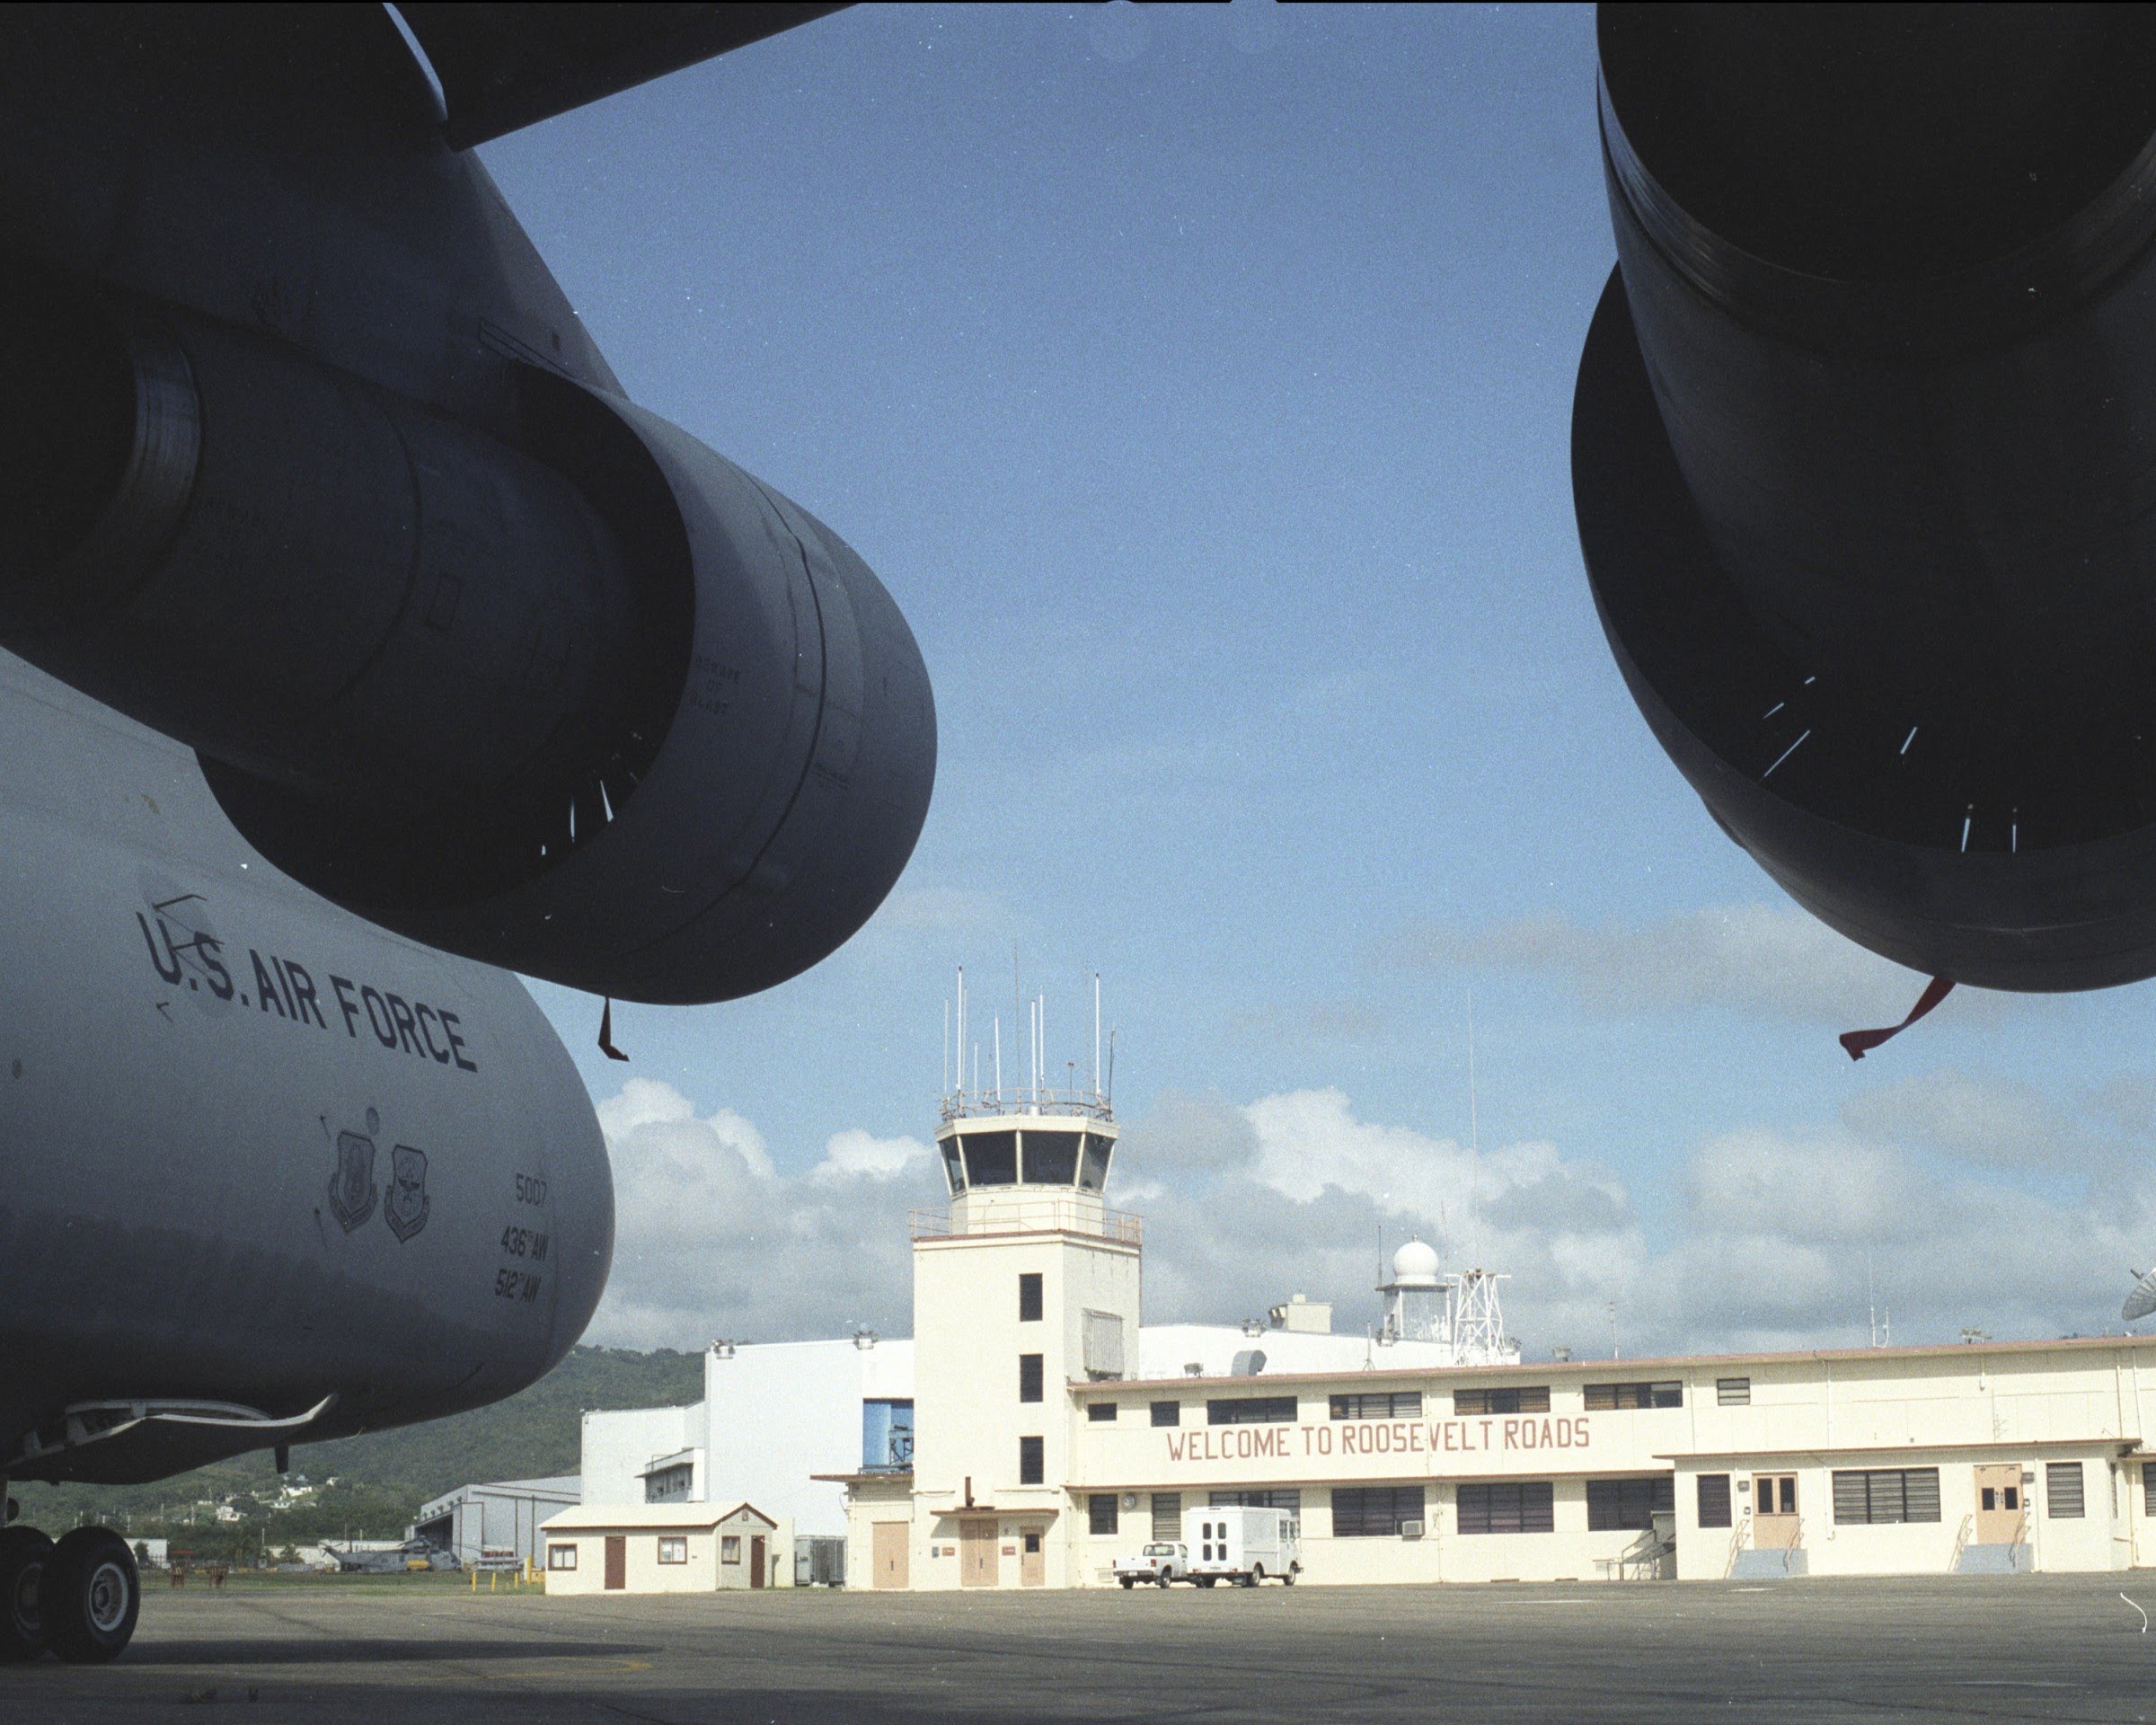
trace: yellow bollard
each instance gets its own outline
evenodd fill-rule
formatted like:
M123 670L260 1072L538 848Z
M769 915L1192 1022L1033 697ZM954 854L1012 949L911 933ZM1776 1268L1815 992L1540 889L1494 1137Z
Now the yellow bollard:
M472 1591L475 1594L478 1572L475 1569L471 1571L470 1577Z

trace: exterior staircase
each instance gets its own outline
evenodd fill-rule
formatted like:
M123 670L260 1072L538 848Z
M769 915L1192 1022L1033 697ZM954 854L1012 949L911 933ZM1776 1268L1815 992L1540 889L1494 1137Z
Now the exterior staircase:
M1968 1544L1961 1550L1952 1572L1964 1575L2034 1573L2033 1549L2025 1543Z
M1736 1552L1728 1574L1731 1579L1780 1579L1808 1574L1807 1554L1803 1549L1794 1546L1784 1548L1751 1548Z

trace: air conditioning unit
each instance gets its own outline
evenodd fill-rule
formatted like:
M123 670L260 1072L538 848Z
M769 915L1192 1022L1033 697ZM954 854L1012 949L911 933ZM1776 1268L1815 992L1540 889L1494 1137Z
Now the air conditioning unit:
M1402 1521L1400 1527L1401 1536L1404 1539L1419 1539L1425 1535L1425 1523L1420 1519Z

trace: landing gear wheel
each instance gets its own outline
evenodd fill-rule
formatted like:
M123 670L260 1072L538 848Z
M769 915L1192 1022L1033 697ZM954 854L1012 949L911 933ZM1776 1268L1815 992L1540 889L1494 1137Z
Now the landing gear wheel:
M126 1648L136 1628L141 1600L139 1579L134 1557L125 1541L107 1528L87 1527L71 1531L57 1543L45 1566L40 1590L40 1606L53 1649L62 1659L75 1663L100 1663L110 1660Z
M13 1526L0 1529L0 1664L37 1659L49 1644L49 1622L41 1607L44 1578L55 1543L42 1532L30 1526Z

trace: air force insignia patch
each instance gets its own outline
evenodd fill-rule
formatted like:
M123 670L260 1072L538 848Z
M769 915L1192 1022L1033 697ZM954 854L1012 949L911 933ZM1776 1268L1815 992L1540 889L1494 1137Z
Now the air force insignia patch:
M373 1214L378 1195L374 1169L376 1146L371 1137L354 1132L342 1130L336 1137L337 1164L328 1187L331 1210L348 1234L362 1225Z
M424 1152L401 1144L392 1150L392 1184L384 1207L385 1220L401 1243L407 1242L424 1228L430 1210L430 1199L426 1188L428 1159Z

